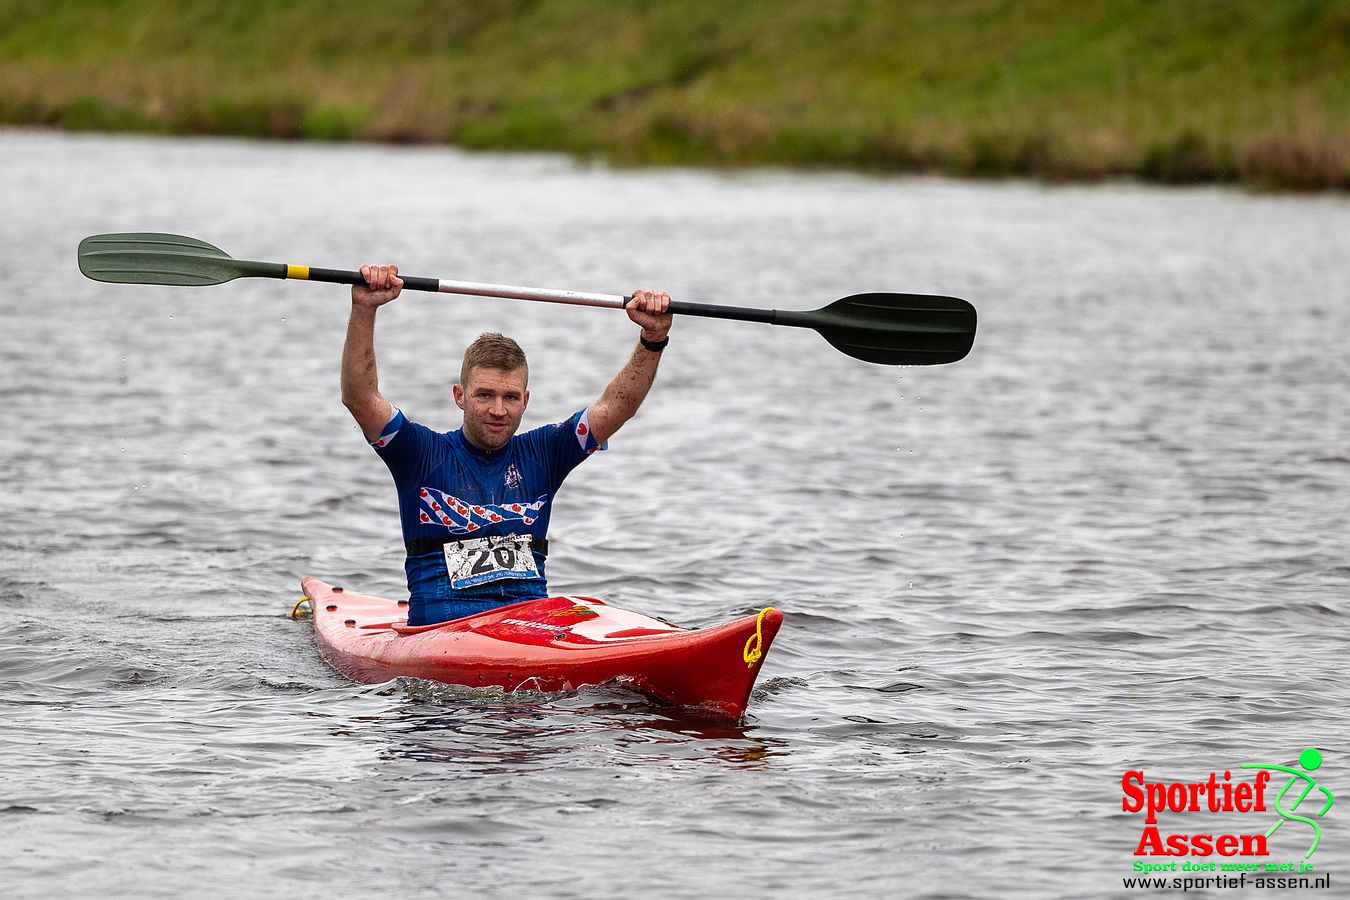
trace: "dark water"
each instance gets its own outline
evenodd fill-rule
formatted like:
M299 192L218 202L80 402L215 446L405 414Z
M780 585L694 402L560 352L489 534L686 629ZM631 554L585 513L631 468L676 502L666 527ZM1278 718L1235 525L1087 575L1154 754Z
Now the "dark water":
M0 131L3 269L0 312L0 609L0 882L7 896L356 895L620 896L1055 897L1122 895L1144 819L1121 811L1121 775L1139 767L1153 780L1198 781L1248 762L1291 766L1306 746L1324 751L1318 782L1343 798L1325 818L1314 866L1350 880L1350 692L1343 674L1350 587L1350 205L1345 200L1119 186L1063 188L832 175L615 172L545 156L466 156L449 150L109 138ZM414 274L618 292L646 284L692 299L806 309L864 289L948 293L971 298L983 317L973 356L952 367L895 370L850 361L811 333L695 319L677 322L655 391L639 417L571 477L554 512L552 585L697 626L774 603L788 612L744 724L732 728L680 717L613 687L551 697L474 694L415 682L353 687L324 667L305 625L285 618L304 573L375 593L401 590L401 555L391 483L338 402L338 366L347 302L340 287L251 281L203 290L101 286L78 276L73 251L81 236L120 229L192 233L239 256L338 266L385 258ZM530 426L560 419L594 398L625 357L634 329L614 312L409 294L380 316L382 390L423 422L449 426L448 384L464 344L485 328L513 332L532 357ZM1163 813L1162 831L1263 832L1279 819L1266 814ZM1289 821L1269 839L1274 859L1302 859L1312 828Z

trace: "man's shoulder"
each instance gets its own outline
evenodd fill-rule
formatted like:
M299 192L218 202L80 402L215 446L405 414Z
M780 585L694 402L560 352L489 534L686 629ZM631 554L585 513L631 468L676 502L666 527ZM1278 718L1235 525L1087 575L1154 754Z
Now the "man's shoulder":
M584 407L575 411L562 420L542 425L516 437L522 441L517 446L522 449L529 448L537 452L550 454L561 459L570 459L575 456L572 464L597 450L606 449L606 445L598 443L591 431L588 419L589 407Z
M430 447L444 446L452 441L451 432L443 432L437 431L420 422L400 409L395 409L394 415L381 434L380 438L370 443L379 451L395 442L395 438L406 436L411 439L411 445L406 439L400 442L400 446L409 447L413 446Z
M513 441L529 442L556 438L560 432L565 433L569 432L573 429L580 418L584 416L585 408L572 413L560 420L549 422L530 429L513 437Z
M399 414L403 416L407 425L412 426L424 435L440 439L449 439L453 431L439 431L429 426L401 410L399 410Z

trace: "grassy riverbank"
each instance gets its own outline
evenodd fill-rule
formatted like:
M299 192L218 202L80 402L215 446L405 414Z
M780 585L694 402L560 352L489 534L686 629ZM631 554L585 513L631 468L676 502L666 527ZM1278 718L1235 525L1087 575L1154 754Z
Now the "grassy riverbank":
M1060 179L1132 174L1163 181L1235 180L1277 187L1350 188L1350 0L915 0L907 3L801 0L739 5L696 0L478 0L472 3L387 0L374 15L367 4L330 0L234 0L230 4L165 0L0 0L0 121L71 128L312 138L451 142L473 148L564 150L625 163L802 164L983 175L1030 174Z

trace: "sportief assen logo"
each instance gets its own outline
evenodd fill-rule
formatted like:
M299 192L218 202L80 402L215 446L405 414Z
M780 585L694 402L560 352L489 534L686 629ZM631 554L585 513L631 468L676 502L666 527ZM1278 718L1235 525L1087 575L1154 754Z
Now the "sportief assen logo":
M1133 813L1146 812L1145 827L1133 855L1177 857L1192 856L1261 857L1270 856L1268 839L1284 826L1291 823L1312 829L1303 859L1310 859L1322 839L1319 821L1333 807L1332 792L1318 785L1310 773L1322 766L1322 753L1311 747L1299 754L1299 768L1259 763L1242 764L1240 768L1249 771L1251 781L1234 779L1231 771L1211 772L1205 782L1148 782L1142 770L1127 771L1122 778L1122 810ZM1206 811L1238 812L1267 820L1274 814L1275 822L1264 832L1241 834L1175 833L1164 836L1158 826L1158 815L1163 812ZM1279 780L1271 773L1284 773L1289 777L1272 802L1267 794ZM1164 866L1139 862L1133 865L1137 871L1156 871ZM1323 797L1317 797L1305 807L1301 805L1315 789L1325 798L1325 803L1313 811ZM1224 864L1224 869L1260 869L1260 865ZM1266 869L1291 869L1294 863L1278 866L1266 864ZM1188 864L1185 869L1214 868L1210 865ZM1300 869L1307 872L1312 866L1302 862Z

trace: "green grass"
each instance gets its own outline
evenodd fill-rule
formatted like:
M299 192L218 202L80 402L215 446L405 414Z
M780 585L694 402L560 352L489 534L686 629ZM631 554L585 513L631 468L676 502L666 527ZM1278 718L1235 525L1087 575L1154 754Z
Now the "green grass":
M0 121L90 129L341 139L453 142L473 148L563 150L628 164L817 165L991 176L1022 174L1069 180L1130 173L1164 181L1234 180L1275 187L1350 189L1350 0L964 0L889 2L812 0L735 4L687 0L477 0L473 3L391 0L378 6L334 0L238 0L228 3L158 0L0 0Z

